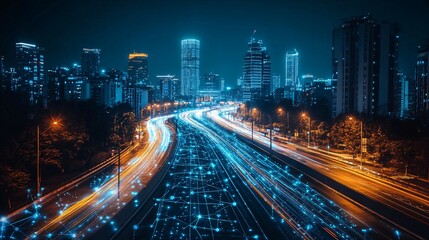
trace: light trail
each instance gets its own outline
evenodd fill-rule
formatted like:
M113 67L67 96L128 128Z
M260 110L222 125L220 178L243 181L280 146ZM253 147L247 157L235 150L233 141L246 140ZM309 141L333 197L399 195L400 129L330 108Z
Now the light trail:
M184 119L196 128L205 133L227 158L233 168L242 181L252 188L268 206L278 213L282 222L288 224L293 231L302 237L309 239L316 237L358 238L363 237L363 234L354 222L365 225L349 215L330 200L325 198L300 180L302 175L296 177L289 173L287 168L284 169L270 160L270 159L256 152L245 144L239 141L221 129L202 120L197 121L185 114ZM201 119L201 112L198 112L196 117ZM370 227L365 227L364 230L370 230Z
M142 190L152 177L165 162L166 157L168 154L168 147L171 145L172 131L164 122L172 116L166 116L149 120L146 126L149 137L148 144L131 160L122 162L121 168L120 199L116 199L118 190L116 169L111 174L95 179L92 183L92 189L86 189L82 185L83 191L76 186L78 194L75 195L72 191L58 194L58 199L49 205L43 202L35 201L32 208L24 209L20 214L16 214L8 218L3 218L2 225L1 238L29 239L32 238L47 238L51 239L64 238L84 238L94 232L102 226L106 224L110 224L114 232L118 227L113 218L126 204L133 201L136 206L140 203L134 197L138 192ZM44 208L57 209L55 212L44 213Z
M427 192L417 191L386 180L373 175L363 174L363 172L358 170L349 162L337 160L331 155L298 146L292 143L284 143L273 140L273 151L279 153L306 165L356 191L368 197L386 205L394 209L398 212L423 225L429 226L429 200ZM245 124L232 121L228 121L221 116L226 112L230 112L232 108L219 110L210 112L210 119L224 128L237 133L249 139L251 138L251 129ZM269 146L269 138L259 132L253 131L254 141L263 145ZM418 234L412 231L419 231L419 227L413 230L407 229L414 226L410 223L407 227L402 226L402 228L416 236L425 236L429 237L429 234L422 231ZM373 211L373 213L389 222L393 222L389 219L386 219L383 214ZM395 219L392 224L397 224ZM398 231L392 229L392 233Z
M228 239L250 239L267 238L252 212L246 204L245 198L230 179L232 178L219 162L224 158L214 146L209 142L207 138L188 125L182 123L180 124L178 153L172 161L169 173L165 181L166 190L161 197L157 198L154 206L156 213L155 221L150 225L151 239L200 239L205 238L218 239L226 235ZM142 219L139 224L135 225L136 238L148 237L148 230L139 232L145 226L141 226Z

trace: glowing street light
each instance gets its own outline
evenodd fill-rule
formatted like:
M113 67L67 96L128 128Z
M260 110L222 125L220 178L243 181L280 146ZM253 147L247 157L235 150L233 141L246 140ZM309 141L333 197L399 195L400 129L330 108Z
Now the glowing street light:
M40 126L38 123L37 128L37 164L36 168L37 174L37 197L40 198L41 194L41 177L40 158ZM51 123L53 127L59 126L59 121L55 120Z
M311 120L310 116L308 116L304 113L301 115L304 117L308 117L308 134L307 132L308 138L308 147L307 145L308 149L310 146L310 142L311 126Z
M358 120L360 121L360 168L362 171L363 163L363 122L362 120ZM353 120L353 117L349 117L349 120Z

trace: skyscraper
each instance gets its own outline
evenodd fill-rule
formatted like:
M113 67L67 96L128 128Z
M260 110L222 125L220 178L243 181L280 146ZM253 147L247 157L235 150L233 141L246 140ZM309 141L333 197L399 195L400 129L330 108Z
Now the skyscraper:
M198 88L200 84L199 81L199 76L200 54L200 41L195 39L186 39L181 41L181 94L185 96L189 96L196 97L198 93Z
M424 46L419 47L417 56L416 73L416 112L429 112L429 55L429 43Z
M161 99L162 100L166 100L170 101L175 100L179 97L180 93L180 89L179 80L173 75L159 75L157 76L156 76L160 83Z
M138 85L145 85L149 84L148 81L149 77L148 70L148 54L144 53L138 53L134 52L134 53L129 54L128 63L128 75L131 81L137 84Z
M275 90L278 88L284 87L282 86L281 85L281 76L277 74L273 74L272 76L271 89L271 93L274 94Z
M398 87L398 80L397 76L398 66L398 29L396 24L384 22L380 24L375 21L369 14L365 16L356 17L346 20L338 27L333 30L333 45L332 49L333 77L336 83L334 96L332 113L333 117L337 116L343 113L362 113L370 116L375 115L389 115L395 112L394 103L395 88Z
M16 43L16 48L17 72L18 80L16 90L23 92L28 98L30 104L36 104L41 102L43 98L44 78L44 60L43 49L33 44L23 43Z
M89 78L93 78L97 75L99 75L100 62L100 58L101 50L99 49L95 49L83 48L81 55L81 60L82 74L87 77Z
M285 63L285 86L295 86L299 85L299 71L298 73L299 67L299 55L298 51L295 49L291 51L286 52Z
M4 56L0 56L0 90L3 90L7 88L6 86L5 71L4 60ZM9 88L8 90L10 90Z
M255 41L257 40L252 36L251 40L248 43L248 49L245 55L244 60L243 82L242 89L242 101L250 101L258 99L263 99L266 97L270 96L271 68L271 62L270 57L267 53L266 47L263 46L262 40Z
M204 83L201 89L207 91L220 91L221 89L221 79L219 75L220 74L210 73L206 73L204 79Z

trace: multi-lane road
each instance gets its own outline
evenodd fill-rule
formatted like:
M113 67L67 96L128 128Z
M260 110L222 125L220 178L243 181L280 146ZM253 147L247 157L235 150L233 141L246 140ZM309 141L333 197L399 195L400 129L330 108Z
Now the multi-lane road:
M144 148L125 151L121 167L120 196L119 200L116 167L107 167L95 174L89 173L55 192L36 201L32 204L1 219L0 234L2 238L27 239L31 238L72 239L78 238L109 239L291 239L297 238L312 239L372 239L427 238L429 205L425 189L415 189L388 181L379 177L365 173L349 162L340 160L322 152L287 143L273 141L273 152L269 148L269 139L263 134L255 132L252 141L249 127L241 123L227 120L222 116L230 110L195 110L174 115L156 118L147 122L146 129L149 136ZM165 122L169 119L175 117L175 127Z
M147 142L143 148L131 149L123 154L121 163L119 193L118 192L118 181L117 166L106 167L96 173L91 172L74 181L54 193L36 200L31 204L2 218L1 223L0 238L11 239L27 239L31 238L48 239L67 239L84 238L95 232L104 225L108 225L113 230L119 227L115 222L114 217L123 207L129 203L138 204L134 197L144 188L165 162L173 144L173 130L165 123L169 116L149 120L146 125L148 136Z
M256 151L241 141L237 137L214 124L204 117L203 111L180 114L178 151L171 161L168 173L152 196L154 198L139 209L132 219L111 238L121 239L199 239L203 238L216 239L224 238L229 239L288 239L297 238L312 239L369 238L386 239L395 237L396 228L371 213L363 211L348 199L337 194L334 190L317 182L308 182L305 176L283 164L276 163L266 155ZM353 214L359 212L359 218ZM335 197L335 201L327 197Z
M413 187L389 180L360 169L356 164L333 157L330 153L308 149L294 144L274 141L272 146L274 155L274 159L297 168L311 178L329 186L345 196L353 202L361 206L365 211L369 211L388 222L397 227L397 229L391 237L396 237L404 232L408 232L412 237L419 238L425 238L429 237L429 206L428 189L424 189L417 187ZM253 141L250 140L252 135L250 127L237 121L231 121L222 116L229 111L212 111L209 118L224 128L234 132L247 139L249 143L258 147L268 150L269 146L269 136L256 131L253 132Z

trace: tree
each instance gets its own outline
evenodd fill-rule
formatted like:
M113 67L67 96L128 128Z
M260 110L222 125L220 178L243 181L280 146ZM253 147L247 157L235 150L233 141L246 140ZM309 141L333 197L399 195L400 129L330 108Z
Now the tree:
M393 143L394 147L392 148L393 154L393 158L395 158L401 166L402 165L405 169L405 175L409 174L408 173L408 167L412 164L415 159L415 158L417 151L415 142L408 140L398 140L400 141L396 141Z
M392 141L390 141L387 135L383 129L379 124L375 124L368 126L369 131L369 135L367 148L372 160L375 162L380 164L382 169L387 163L391 161L392 157L392 153L391 149L395 147Z
M314 142L318 145L326 145L328 136L329 127L327 123L323 121L322 122L314 121L314 128L312 128L312 137Z
M332 126L330 136L332 144L338 148L343 146L351 153L355 156L356 154L360 152L360 126L359 121L354 118L351 119L347 117L344 117L338 121Z
M11 167L5 166L1 166L0 169L0 195L5 197L8 203L8 207L11 208L12 206L11 207L10 195L14 193L21 192L28 188L29 183L30 179L30 175L27 173L21 170L17 169L12 169Z

